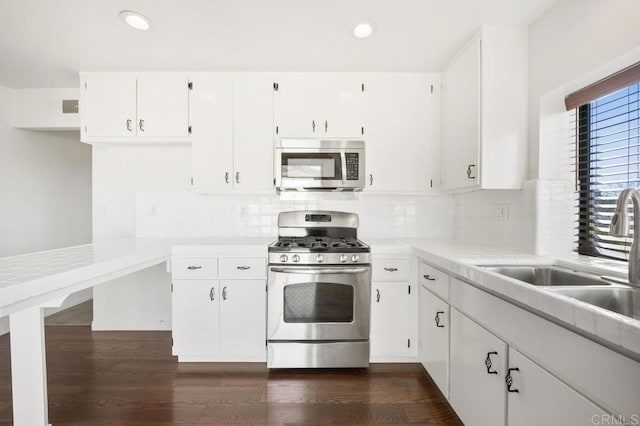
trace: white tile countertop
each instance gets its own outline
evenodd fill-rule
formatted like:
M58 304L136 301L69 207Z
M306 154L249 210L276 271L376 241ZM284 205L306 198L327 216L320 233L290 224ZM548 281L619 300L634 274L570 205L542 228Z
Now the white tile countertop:
M372 258L388 255L413 255L502 298L506 299L610 346L640 356L640 321L531 285L482 269L476 265L504 264L558 264L622 278L626 277L626 265L620 262L606 261L575 255L558 258L543 257L496 248L465 244L450 240L410 239L373 239L365 240L372 248ZM101 283L117 277L167 261L172 256L205 256L209 255L266 256L266 248L275 238L214 238L168 239L138 238L122 239L4 258L0 258L0 315L6 315L21 307L26 307Z

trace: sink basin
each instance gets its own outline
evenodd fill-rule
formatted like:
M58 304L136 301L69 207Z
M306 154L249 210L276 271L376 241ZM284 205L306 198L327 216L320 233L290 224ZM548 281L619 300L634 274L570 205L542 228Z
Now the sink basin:
M491 271L537 286L611 286L610 282L604 280L597 276L585 273L578 272L571 269L557 266L533 265L511 265L507 266L484 266L485 269Z
M553 289L554 292L568 296L573 298L635 319L640 319L640 289L624 287L614 287L608 288L573 288Z

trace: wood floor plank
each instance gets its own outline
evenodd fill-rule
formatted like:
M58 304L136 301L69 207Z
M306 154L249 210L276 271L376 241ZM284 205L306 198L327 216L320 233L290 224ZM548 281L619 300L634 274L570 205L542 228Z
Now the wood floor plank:
M457 425L461 423L433 382L419 364L372 364L369 369L319 370L267 370L265 363L179 363L171 354L171 332L92 332L89 327L46 326L46 336L49 400L49 419L55 425L179 425L186 424L213 425L229 424L238 425L362 425L420 424L427 425ZM0 336L0 425L10 425L12 420L9 336Z

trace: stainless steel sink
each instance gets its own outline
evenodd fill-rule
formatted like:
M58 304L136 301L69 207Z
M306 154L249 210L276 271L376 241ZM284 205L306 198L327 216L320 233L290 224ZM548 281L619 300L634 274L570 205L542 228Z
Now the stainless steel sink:
M611 286L610 282L604 280L597 276L558 266L536 265L509 265L507 266L484 266L485 269L491 271L537 286Z
M640 289L625 287L613 286L609 288L561 288L553 289L554 292L565 295L584 302L636 319L640 319Z

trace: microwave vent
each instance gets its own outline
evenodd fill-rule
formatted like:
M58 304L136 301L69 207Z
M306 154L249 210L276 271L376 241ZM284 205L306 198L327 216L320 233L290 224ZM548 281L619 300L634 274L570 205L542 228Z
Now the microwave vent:
M62 113L65 114L73 113L77 113L79 112L78 101L77 99L73 100L62 100Z

